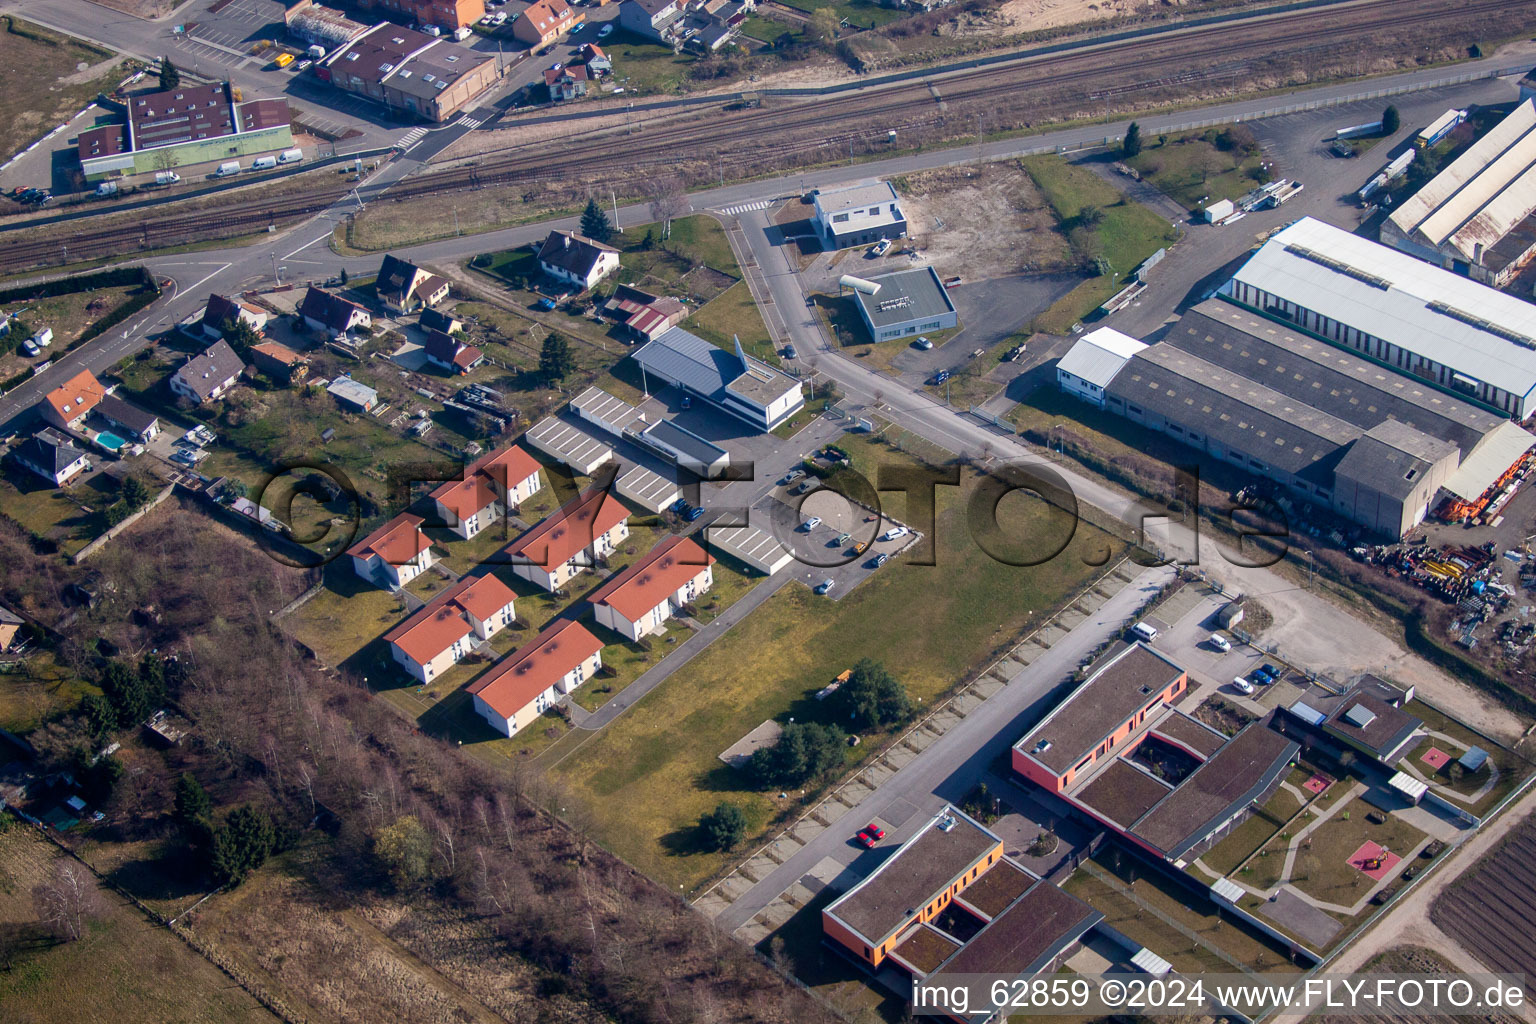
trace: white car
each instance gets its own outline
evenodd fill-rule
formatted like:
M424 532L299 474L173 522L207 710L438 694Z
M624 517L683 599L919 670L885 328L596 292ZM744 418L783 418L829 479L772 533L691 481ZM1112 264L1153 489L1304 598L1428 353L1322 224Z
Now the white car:
M493 24L499 26L504 24L507 20L507 13L503 11L495 13Z
M606 37L613 32L613 24L605 24L598 30L598 37L602 38Z
M880 536L879 540L883 542L895 540L907 536L911 531L906 526L895 526Z
M891 239L882 238L869 249L869 256L876 258L883 256L889 249L891 245Z
M822 521L820 517L812 516L803 523L802 529L808 533L815 529Z
M1230 652L1232 645L1226 638L1217 633L1213 633L1209 638L1209 643L1214 649L1222 653Z
M1245 677L1239 676L1234 678L1232 684L1235 690L1244 695L1252 695L1255 691L1255 687Z
M920 350L930 350L934 347L932 341L925 336L920 336L914 344Z

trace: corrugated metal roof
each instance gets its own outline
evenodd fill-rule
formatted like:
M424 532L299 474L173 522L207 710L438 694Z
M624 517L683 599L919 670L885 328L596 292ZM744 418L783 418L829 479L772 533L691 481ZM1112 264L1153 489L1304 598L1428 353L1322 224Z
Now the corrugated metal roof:
M1486 436L1469 454L1465 455L1460 465L1444 484L1445 489L1466 501L1475 501L1520 458L1536 444L1536 437L1514 422L1506 422Z
M710 544L752 566L770 574L775 573L793 560L793 556L772 536L760 529L750 526L710 526L706 532Z
M1508 392L1524 396L1536 389L1536 306L1312 218L1304 218L1274 236L1234 275L1233 281L1249 285ZM1331 267L1292 250L1291 246L1320 253L1340 266ZM1457 309L1488 323L1490 330L1441 310ZM1530 339L1529 343L1513 340L1499 331Z
M1405 795L1410 799L1416 802L1424 796L1428 788L1426 783L1411 776L1402 771L1398 771L1389 779L1389 786Z
M681 493L677 484L646 468L636 465L619 477L615 486L617 493L652 512L659 512L677 501Z
M584 474L614 456L612 448L598 441L582 431L554 417L547 417L529 430L525 436L528 442L577 471Z
M1106 326L1081 337L1058 362L1058 369L1102 388L1107 386L1130 358L1148 347L1145 343Z

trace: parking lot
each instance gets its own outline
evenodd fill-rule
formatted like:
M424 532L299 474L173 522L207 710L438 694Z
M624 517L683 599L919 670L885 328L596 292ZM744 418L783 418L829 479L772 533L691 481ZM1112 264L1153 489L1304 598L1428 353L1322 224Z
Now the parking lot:
M893 519L876 515L830 488L816 486L814 478L809 489L796 495L808 480L804 479L785 484L782 478L755 508L767 522L766 529L797 558L792 570L812 588L830 580L833 584L825 596L838 601L882 567L880 556L885 555L888 562L920 537ZM815 525L806 527L814 519Z

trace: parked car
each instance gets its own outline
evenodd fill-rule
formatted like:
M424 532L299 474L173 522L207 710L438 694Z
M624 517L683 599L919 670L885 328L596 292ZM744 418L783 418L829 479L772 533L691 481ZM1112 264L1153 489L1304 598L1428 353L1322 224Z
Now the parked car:
M889 559L889 554L883 552L878 554L873 561L873 566L877 569L883 566Z
M813 482L808 479L803 481L793 489L790 494L798 496L807 492L813 487Z
M842 532L833 540L833 546L840 547L848 543L851 539L851 535L846 532Z
M864 832L876 840L883 840L886 836L886 831L875 823L872 822L864 828Z
M1269 685L1275 681L1275 677L1261 668L1253 671L1252 678L1259 683L1263 685Z
M1228 653L1231 649L1231 643L1224 637L1217 633L1212 633L1208 641L1213 648L1222 653Z
M793 344L790 344L785 346L783 353L784 358L793 360L798 358L797 350Z
M1271 663L1266 663L1262 666L1261 671L1269 676L1273 679L1278 680L1282 674L1282 671Z
M911 531L906 527L902 525L898 525L885 532L879 539L882 541L892 541L907 536Z
M822 521L820 517L816 516L812 516L802 524L802 529L808 533L820 525Z
M1241 675L1233 679L1233 687L1240 693L1246 695L1252 695L1255 691L1254 685Z
M704 514L704 509L699 506L691 506L682 516L688 521L691 522L695 521Z
M921 350L927 351L933 349L933 344L931 340L925 336L919 336L914 343L915 347Z
M952 376L952 372L946 369L938 372L930 379L929 384L934 386L941 385L947 381Z
M682 410L686 410L691 409L692 404L692 400L691 396L684 394L680 400L679 405Z
M598 38L604 38L613 32L613 24L604 24L598 31Z
M685 499L680 498L671 505L669 510L677 514L682 515L690 507L690 503Z
M541 297L536 304L536 308L541 311L552 311L556 309L557 303L553 298L547 297Z
M1131 631L1136 638L1149 643L1155 640L1159 634L1158 630L1154 627L1144 622L1137 622L1132 626Z
M870 258L877 258L883 256L890 249L892 242L888 239L882 238L869 249L868 254Z
M827 595L835 585L833 579L827 578L814 588L814 592L818 595Z
M805 470L797 468L789 471L780 481L781 485L788 485L805 476Z
M39 354L40 348L29 338L22 342L21 348L27 356L35 356Z

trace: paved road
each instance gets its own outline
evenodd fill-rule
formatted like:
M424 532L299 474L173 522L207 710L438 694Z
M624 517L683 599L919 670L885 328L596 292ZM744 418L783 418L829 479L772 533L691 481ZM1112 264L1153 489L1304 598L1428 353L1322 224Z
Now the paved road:
M844 867L857 864L858 874L867 874L923 821L939 811L946 802L959 802L973 787L993 762L1055 705L1055 693L1086 655L1120 632L1127 617L1172 576L1171 568L1146 569L1089 617L1039 656L978 708L960 720L855 807L840 816L720 913L715 922L729 933L753 918L773 899L829 856ZM890 824L890 837L883 848L868 853L851 842L856 829L877 818Z

